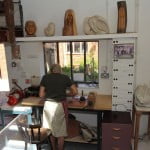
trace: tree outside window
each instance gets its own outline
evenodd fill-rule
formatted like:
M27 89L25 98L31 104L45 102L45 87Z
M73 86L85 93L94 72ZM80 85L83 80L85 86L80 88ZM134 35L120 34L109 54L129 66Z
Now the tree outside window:
M98 77L98 46L99 42L97 41L86 41L74 42L70 41L68 42L50 42L48 43L49 47L45 45L47 45L47 43L44 43L44 48L45 59L45 63L51 65L53 62L58 63L62 66L62 69L63 73L67 75L74 81L81 84L93 84L98 85L99 82ZM51 51L52 47L53 47L54 52L53 53L53 57L51 53L45 53L47 51ZM49 66L45 65L46 67L46 73L47 71ZM55 53L55 57L54 55Z

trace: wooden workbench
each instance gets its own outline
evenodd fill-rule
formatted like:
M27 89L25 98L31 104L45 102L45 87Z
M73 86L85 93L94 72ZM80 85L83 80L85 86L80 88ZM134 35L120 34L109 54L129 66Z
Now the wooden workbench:
M85 112L93 113L97 115L97 150L99 150L101 146L100 138L101 134L100 131L102 119L102 114L104 111L108 111L112 110L112 96L110 95L97 95L95 101L94 105L92 106L88 106L86 101L83 102L79 101L79 97L78 99L74 98L69 98L68 101L68 106L69 110L72 110L77 112L79 111L80 113ZM21 104L24 105L28 106L37 107L35 108L43 107L45 101L38 97L31 97L23 99ZM38 116L38 112L37 115ZM36 117L38 118L40 117Z
M112 99L111 95L97 95L96 98L94 106L88 107L87 108L85 103L87 102L80 102L80 101L75 99L75 100L73 99L70 103L70 99L68 102L68 107L71 108L76 108L80 109L79 108L83 109L83 108L85 109L98 110L96 111L101 110L111 110L112 108ZM21 103L23 105L29 106L33 106L42 107L44 104L44 100L38 97L27 97L29 98L24 98Z

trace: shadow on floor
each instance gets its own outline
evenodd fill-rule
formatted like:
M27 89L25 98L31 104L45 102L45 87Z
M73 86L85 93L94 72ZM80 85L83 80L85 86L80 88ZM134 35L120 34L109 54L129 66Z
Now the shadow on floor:
M79 143L69 142L65 142L65 150L97 150L97 145L95 144L87 144ZM48 147L46 144L42 146L42 150L48 150L47 146Z

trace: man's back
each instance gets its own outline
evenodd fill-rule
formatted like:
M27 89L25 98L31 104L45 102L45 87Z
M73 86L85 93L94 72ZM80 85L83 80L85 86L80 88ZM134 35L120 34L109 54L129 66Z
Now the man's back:
M65 99L66 95L66 90L68 86L69 88L72 84L72 83L68 76L58 73L50 73L52 74L45 75L42 80L41 82L41 86L44 86L46 91L46 98L49 98L57 100L61 100Z

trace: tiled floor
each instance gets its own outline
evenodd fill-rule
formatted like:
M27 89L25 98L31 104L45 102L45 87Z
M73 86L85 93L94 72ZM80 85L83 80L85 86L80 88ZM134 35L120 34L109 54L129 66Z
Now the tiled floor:
M138 146L138 150L150 150L150 135L149 137L147 136L146 136L141 140L139 140Z
M88 144L74 143L69 142L65 143L65 150L97 150L97 148L95 144ZM48 150L47 145L46 144L42 146L42 150Z
M65 148L65 150L97 150L97 146L94 144L86 144L72 143L66 143Z
M97 145L93 144L85 144L77 143L69 142L65 142L65 150L97 150ZM141 140L139 140L138 149L139 150L150 150L150 137L147 136L145 137ZM44 146L43 144L42 150L48 150L48 148L46 144ZM13 119L9 117L5 119L7 120L6 121L7 123Z
M97 148L95 144L87 144L73 143L66 143L65 146L65 150L97 150ZM138 150L150 150L150 138L149 140L147 139L143 141L139 141ZM48 150L47 145L43 145L42 150Z
M140 142L139 145L138 149L141 150L150 150L150 139L149 142Z
M69 142L65 143L65 150L97 150L97 146L94 144L86 144L74 143ZM147 138L143 139L145 140L140 140L138 146L138 150L150 150L150 137L149 139ZM42 148L42 150L48 150L47 145L43 145Z

